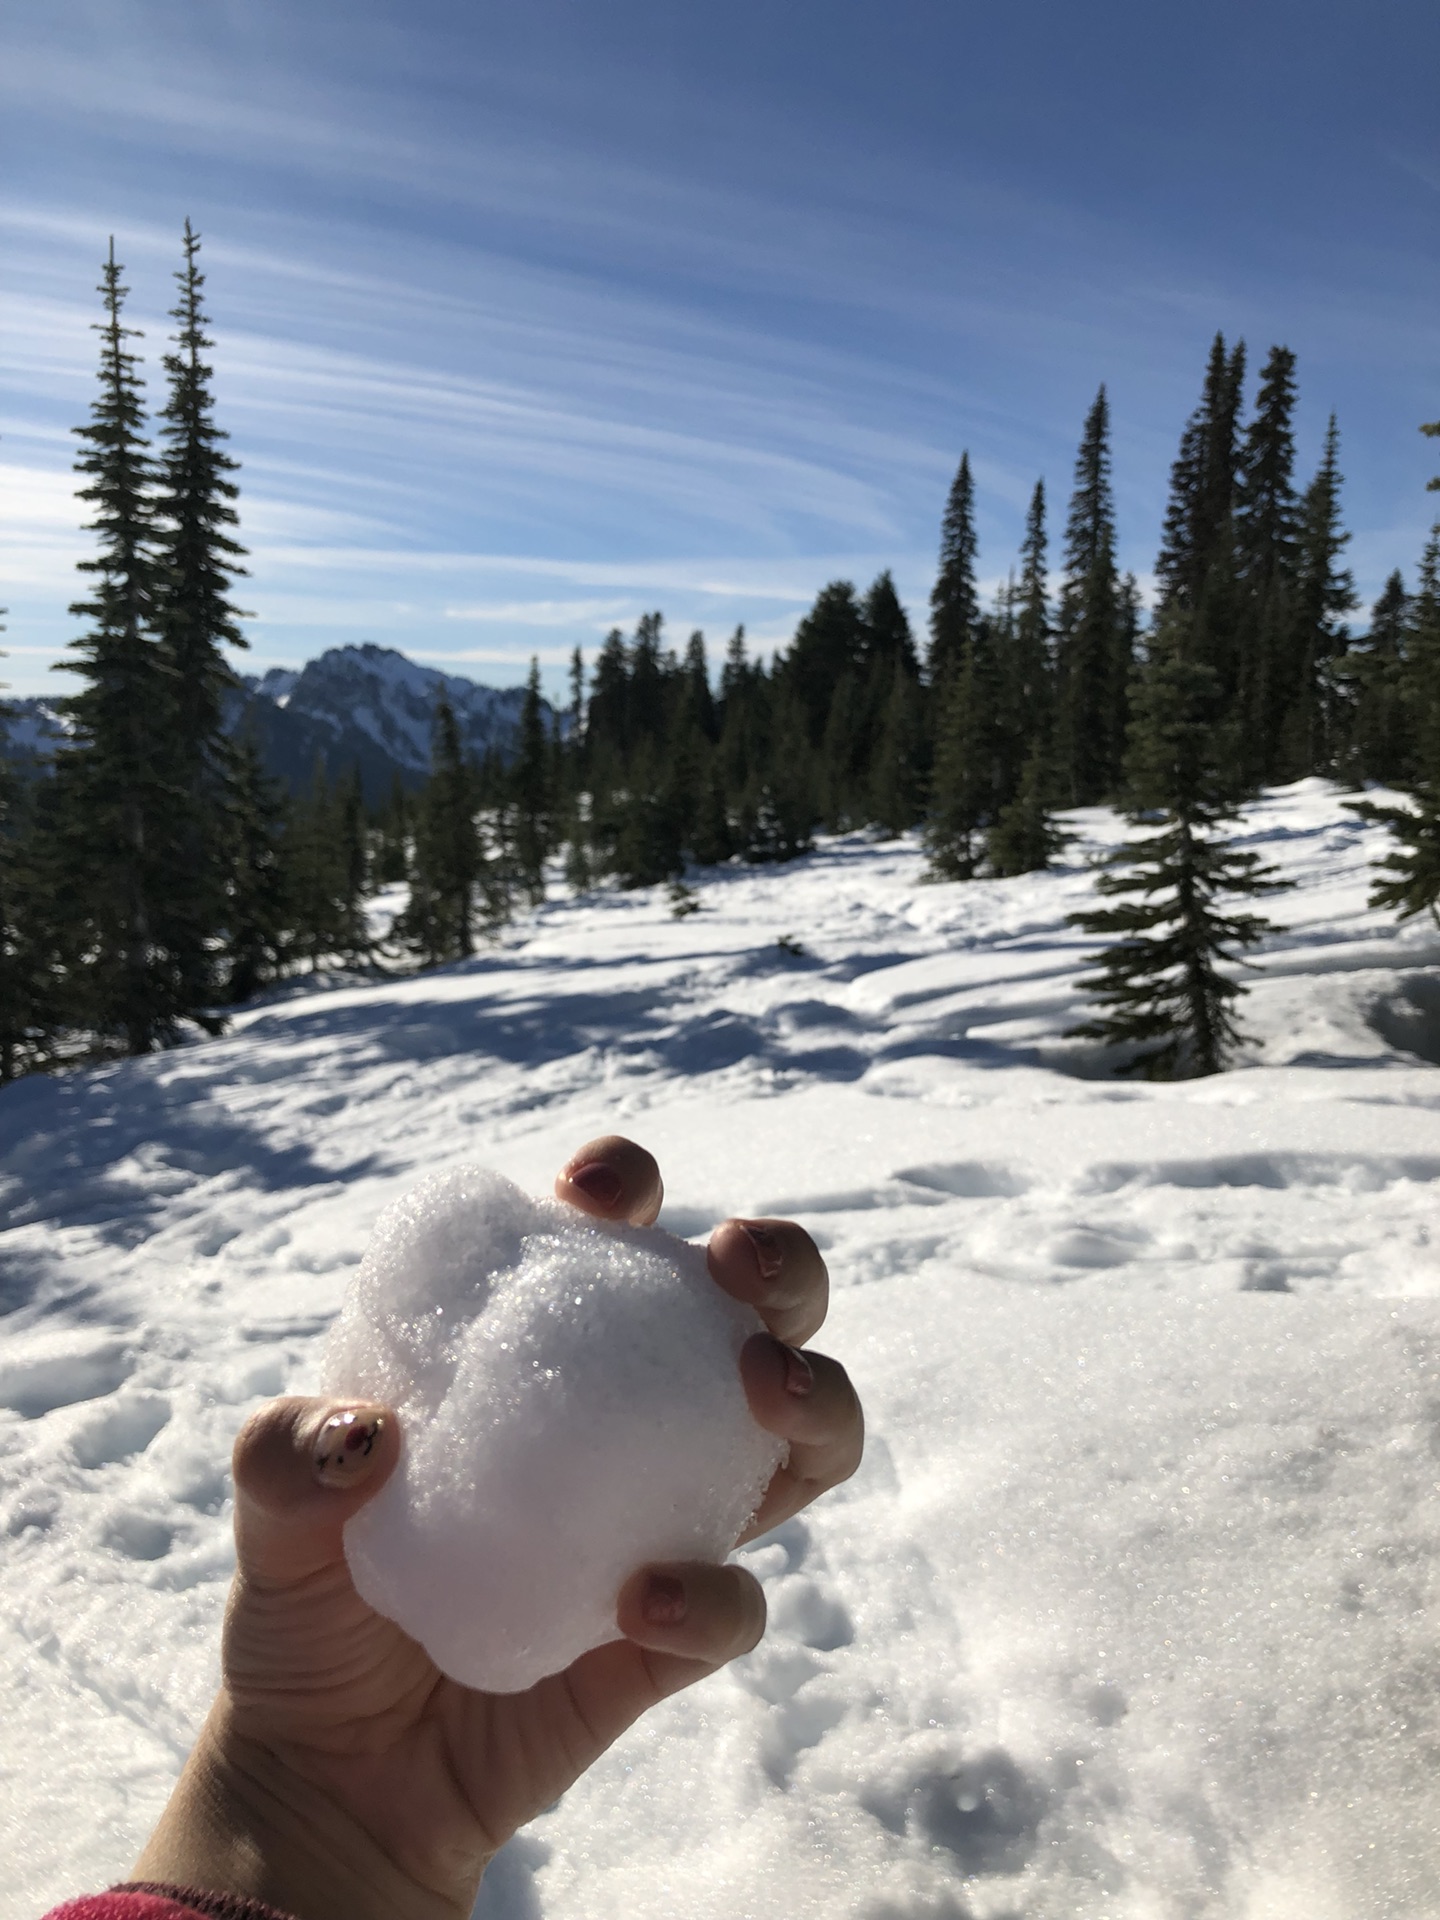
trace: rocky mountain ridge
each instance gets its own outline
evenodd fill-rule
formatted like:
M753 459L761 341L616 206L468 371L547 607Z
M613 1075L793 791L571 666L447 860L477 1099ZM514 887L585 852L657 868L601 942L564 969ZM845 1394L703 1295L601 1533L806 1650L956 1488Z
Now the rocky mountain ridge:
M229 717L230 730L251 729L258 740L266 769L294 792L310 784L318 762L332 781L358 767L368 802L382 802L397 776L406 787L419 786L428 774L434 713L442 691L454 710L465 752L478 761L488 752L507 757L513 749L524 698L523 687L497 689L413 661L396 650L368 643L331 648L299 669L272 668L262 675L242 675ZM10 701L5 754L18 767L39 769L65 739L68 728L59 699L42 696Z

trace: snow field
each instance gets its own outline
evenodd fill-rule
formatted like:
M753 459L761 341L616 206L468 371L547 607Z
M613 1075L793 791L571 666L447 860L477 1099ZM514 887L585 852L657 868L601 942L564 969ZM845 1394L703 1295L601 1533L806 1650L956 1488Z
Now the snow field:
M1111 1080L1063 1034L1076 1016L1081 944L1062 918L1088 896L1087 854L1120 831L1111 815L1087 811L1058 873L928 888L914 844L840 841L785 869L706 876L699 915L671 921L663 892L552 903L477 962L414 979L298 994L246 1010L226 1039L80 1076L24 1082L0 1094L0 1569L0 1842L12 1867L2 1920L124 1872L207 1702L229 1559L226 1475L230 1436L259 1396L314 1384L320 1343L378 1212L424 1172L478 1159L539 1193L584 1137L617 1127L654 1147L669 1183L663 1225L695 1235L730 1211L795 1214L826 1249L836 1293L820 1344L847 1363L867 1403L872 1440L857 1479L745 1553L767 1586L772 1627L755 1654L651 1716L500 1857L476 1910L488 1920L742 1920L783 1911L830 1920L1417 1920L1440 1909L1436 1538L1440 1523L1440 1264L1433 1241L1440 1162L1440 942L1368 912L1366 864L1380 844L1321 782L1300 783L1249 810L1246 841L1293 876L1243 1014L1256 1040L1237 1071L1174 1087Z

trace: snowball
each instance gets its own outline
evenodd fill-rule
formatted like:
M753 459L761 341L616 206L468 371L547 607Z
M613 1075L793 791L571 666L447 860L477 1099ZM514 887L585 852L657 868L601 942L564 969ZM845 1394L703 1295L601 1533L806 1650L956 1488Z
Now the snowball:
M345 1528L345 1553L361 1597L419 1641L451 1678L492 1691L518 1691L616 1635L615 1599L627 1575L650 1560L723 1560L751 1515L785 1448L750 1416L736 1365L742 1344L763 1323L709 1278L704 1251L658 1230L600 1224L555 1201L530 1199L502 1177L476 1167L429 1177L383 1213L330 1336L322 1374L325 1391L393 1404L402 1420L402 1460L386 1486Z

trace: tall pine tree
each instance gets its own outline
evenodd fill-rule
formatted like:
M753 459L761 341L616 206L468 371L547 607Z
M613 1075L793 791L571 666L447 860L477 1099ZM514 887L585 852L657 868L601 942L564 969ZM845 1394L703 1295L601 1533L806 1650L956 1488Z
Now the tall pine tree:
M939 568L931 596L931 633L928 660L929 678L937 689L962 670L967 648L981 614L975 573L978 553L973 480L967 451L963 452L950 490L942 522Z
M66 704L74 733L57 760L58 869L75 951L85 956L74 986L78 1021L138 1054L170 1040L194 1001L173 947L171 904L181 850L174 830L181 797L174 786L170 733L176 677L166 650L154 636L157 608L153 467L144 428L143 389L136 357L126 343L139 336L121 320L126 293L112 241L102 277L100 390L87 425L76 430L85 445L75 464L88 483L78 491L91 506L100 554L79 564L94 580L93 593L70 608L90 624L62 666L86 683Z
M1087 416L1076 463L1075 481L1066 528L1065 570L1057 624L1056 661L1057 687L1056 762L1063 799L1070 805L1094 804L1116 790L1120 781L1126 732L1131 633L1116 556L1116 531L1110 469L1108 398L1102 385Z
M238 463L223 449L227 435L215 423L201 273L198 266L199 238L187 219L183 237L184 263L175 276L179 290L173 351L163 357L170 387L160 435L165 444L158 476L155 622L170 677L169 780L174 790L180 859L167 900L171 942L189 1001L202 1006L215 992L212 961L225 912L226 858L231 839L225 816L232 804L235 761L226 732L226 706L238 683L223 649L246 647L229 593L245 551L235 538Z
M554 826L553 762L545 729L538 660L532 657L521 714L517 752L510 774L513 796L513 841L516 875L521 889L531 905L540 905L545 899L545 863L551 849Z
M1334 671L1349 642L1344 616L1357 605L1352 576L1339 562L1350 536L1341 525L1337 426L1333 414L1328 424L1320 467L1300 502L1298 548L1290 648L1290 699L1282 721L1282 745L1291 778L1332 771L1348 728L1344 680Z
M1281 775L1280 741L1283 717L1293 691L1290 682L1290 643L1299 552L1299 507L1294 486L1295 355L1286 346L1273 347L1262 369L1254 414L1241 443L1235 500L1236 562L1240 588L1238 713L1241 724L1243 775L1249 786Z

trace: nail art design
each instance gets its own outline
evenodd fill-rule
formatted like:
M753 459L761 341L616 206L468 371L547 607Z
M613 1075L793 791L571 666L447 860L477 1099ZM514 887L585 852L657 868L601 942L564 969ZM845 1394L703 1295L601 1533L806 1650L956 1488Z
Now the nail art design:
M323 1485L334 1488L346 1487L358 1481L367 1471L384 1424L383 1415L347 1410L328 1419L322 1428L317 1444L315 1460L316 1474Z

